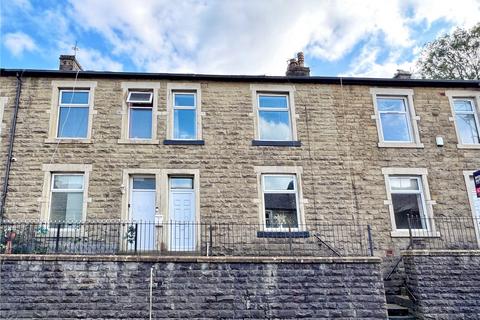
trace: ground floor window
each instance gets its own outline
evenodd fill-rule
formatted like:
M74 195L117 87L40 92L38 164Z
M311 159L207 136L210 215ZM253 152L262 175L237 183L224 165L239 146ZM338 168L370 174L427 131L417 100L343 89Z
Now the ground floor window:
M397 168L382 168L382 172L384 176L385 180L387 200L383 204L388 205L391 221L392 231L390 236L397 237L408 237L410 234L409 229L418 230L412 235L425 235L429 236L435 234L435 228L433 220L433 206L437 203L431 199L427 177L428 173L427 169L423 168Z
M264 210L265 228L298 228L299 224L298 197L296 175L278 174L264 174L262 177L262 186Z
M77 222L82 221L83 213L84 181L84 173L71 174L55 173L52 174L51 193L50 220L51 222L58 221L62 221Z
M390 176L389 179L390 190L394 214L395 227L397 230L402 229L409 229L409 227L416 229L425 229L427 225L425 204L425 197L423 192L421 176Z

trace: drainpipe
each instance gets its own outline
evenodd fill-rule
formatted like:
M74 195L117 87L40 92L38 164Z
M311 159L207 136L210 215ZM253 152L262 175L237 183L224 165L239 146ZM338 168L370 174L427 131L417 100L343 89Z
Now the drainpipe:
M16 95L15 100L14 113L12 119L9 137L8 154L6 161L3 189L1 197L0 212L0 222L4 220L5 202L7 195L10 170L13 157L13 146L16 128L17 119L20 101L20 94L21 96L22 83L21 76L18 72L16 76L17 80Z

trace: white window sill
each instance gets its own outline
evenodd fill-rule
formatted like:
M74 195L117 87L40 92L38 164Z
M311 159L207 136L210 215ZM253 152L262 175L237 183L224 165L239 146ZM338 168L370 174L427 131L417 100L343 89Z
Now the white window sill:
M440 232L437 231L421 230L418 231L412 230L412 237L417 238L431 238L440 237ZM410 236L409 231L407 230L393 230L395 231L391 231L391 237L394 238L409 238Z
M480 144L457 144L457 148L460 149L480 149Z
M52 138L48 138L44 141L45 143L54 144L60 143L73 144L91 144L93 143L93 139L64 139Z
M378 147L385 148L424 148L424 144L420 143L395 143L379 142L378 145Z
M122 139L118 139L117 143L120 144L126 144L145 145L157 145L159 144L159 140L146 140Z

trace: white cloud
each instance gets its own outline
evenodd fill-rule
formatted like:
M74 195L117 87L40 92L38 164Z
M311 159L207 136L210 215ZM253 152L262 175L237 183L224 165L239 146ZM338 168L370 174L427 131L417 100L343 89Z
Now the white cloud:
M429 0L347 0L343 1L321 0L261 0L186 0L173 2L169 0L90 0L78 1L70 0L68 5L55 5L42 12L30 10L31 19L38 19L39 32L59 41L69 44L68 51L76 39L76 35L86 31L99 35L106 42L104 47L112 48L110 52L101 52L93 49L94 44L80 42L79 60L88 69L106 69L119 70L123 68L118 61L130 60L136 70L152 72L177 72L284 75L287 60L298 51L305 50L307 60L314 58L326 63L337 61L356 49L362 53L353 60L347 74L375 76L391 76L396 68L410 67L412 61L405 61L403 54L409 50L416 55L421 44L415 36L419 25L428 27L438 20L456 26L470 26L477 22L480 15L480 0L458 0L454 2ZM377 51L369 52L366 48L381 48L394 52L386 57ZM15 0L25 7L29 6L28 0Z
M420 0L403 1L399 0L385 1L381 0L363 1L284 1L280 0L262 1L197 1L191 0L179 2L144 0L146 1L108 0L100 1L87 0L80 2L71 0L72 10L69 16L86 29L96 31L103 35L114 48L114 54L129 55L135 66L143 70L155 72L237 73L242 74L283 74L287 59L297 51L305 50L308 58L313 57L331 61L340 59L362 40L371 46L370 38L382 38L382 44L395 50L399 48L413 48L418 45L412 37L412 23L431 22L441 19L460 25L471 25L480 15L480 10L475 0L459 0L454 3ZM391 67L408 67L389 58L386 64L379 65L377 57L371 53L362 64L357 63L351 73L381 76L392 73Z
M398 54L391 54L386 60L381 63L378 62L378 57L380 53L380 47L375 47L365 46L361 51L358 57L353 60L350 65L350 70L341 76L362 77L370 77L391 78L394 74L399 69L411 72L415 75L415 59L399 62L400 59Z
M4 44L9 51L15 56L20 56L26 51L33 51L38 49L33 39L28 35L22 32L15 32L13 33L7 33L4 37Z

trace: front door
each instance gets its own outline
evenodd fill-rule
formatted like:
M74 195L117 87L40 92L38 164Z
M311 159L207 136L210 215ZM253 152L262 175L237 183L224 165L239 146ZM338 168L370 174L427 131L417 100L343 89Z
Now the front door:
M155 250L155 241L156 237L155 232L155 217L156 199L155 176L132 176L130 179L130 188L131 192L130 197L130 221L128 233L128 245L130 250L145 251Z
M195 251L196 241L196 231L195 194L193 184L193 178L187 177L172 177L168 180L170 185L169 190L169 251Z

